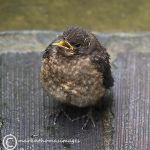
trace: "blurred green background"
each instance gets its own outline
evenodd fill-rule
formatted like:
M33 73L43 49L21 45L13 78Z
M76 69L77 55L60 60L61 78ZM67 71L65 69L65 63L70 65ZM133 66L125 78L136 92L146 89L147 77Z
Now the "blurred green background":
M33 29L36 30L55 30L59 31L64 29L66 26L73 25L77 25L82 26L94 31L105 32L117 32L122 31L126 32L133 31L149 31L150 27L150 0L0 0L0 31L9 30L29 30Z

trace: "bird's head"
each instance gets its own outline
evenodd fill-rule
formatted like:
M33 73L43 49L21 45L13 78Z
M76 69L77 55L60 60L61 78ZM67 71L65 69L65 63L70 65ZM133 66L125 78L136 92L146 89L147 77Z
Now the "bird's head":
M95 43L93 34L92 34L84 29L80 27L70 27L66 29L61 36L58 36L58 38L50 44L51 46L52 51L55 51L55 53L67 56L70 56L82 54L88 54L92 48Z

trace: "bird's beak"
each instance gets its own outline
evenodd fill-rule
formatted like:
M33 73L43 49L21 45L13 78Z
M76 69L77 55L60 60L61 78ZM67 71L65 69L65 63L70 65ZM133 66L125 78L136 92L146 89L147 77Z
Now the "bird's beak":
M75 48L68 42L64 40L63 40L56 42L51 45L56 46L64 48L68 50L74 51Z

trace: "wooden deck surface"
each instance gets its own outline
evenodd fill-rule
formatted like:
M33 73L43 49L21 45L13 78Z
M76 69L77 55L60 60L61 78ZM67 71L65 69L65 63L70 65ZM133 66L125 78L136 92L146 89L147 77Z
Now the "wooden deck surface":
M31 149L36 150L67 150L65 149L74 150L146 150L150 150L150 53L148 52L143 53L139 51L121 51L112 62L112 68L115 81L114 87L112 88L113 98L113 104L112 109L114 113L114 118L109 109L103 112L96 112L97 119L95 129L91 125L85 130L81 130L84 120L80 120L73 123L64 116L60 116L56 125L54 127L52 117L48 117L50 113L60 108L59 104L51 99L42 89L39 79L39 75L41 59L41 52L28 52L20 53L16 52L0 53L0 85L1 105L0 103L1 114L0 119L1 139L10 134L14 135L18 140L16 149L21 150L27 150ZM18 141L20 140L39 140L37 139L48 140L75 140L80 142L70 144L72 143L35 142L31 143Z

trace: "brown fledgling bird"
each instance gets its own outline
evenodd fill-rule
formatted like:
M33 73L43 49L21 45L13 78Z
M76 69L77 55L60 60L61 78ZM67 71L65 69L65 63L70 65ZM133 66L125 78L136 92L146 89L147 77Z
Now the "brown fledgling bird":
M113 86L113 82L114 82L111 71L111 67L109 61L110 57L106 50L100 43L94 34L82 28L78 27L69 27L64 31L62 35L58 36L46 49L43 55L43 58L41 70L41 78L42 84L44 88L48 93L50 95L60 102L80 107L94 106L100 101L105 94L106 90ZM94 124L90 109L87 115L88 119L84 127L90 119Z

